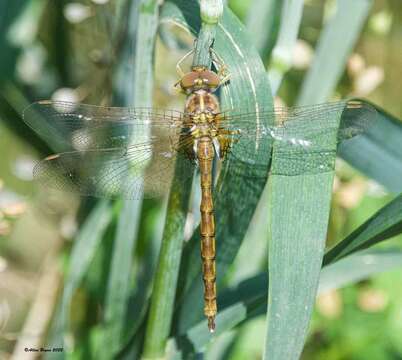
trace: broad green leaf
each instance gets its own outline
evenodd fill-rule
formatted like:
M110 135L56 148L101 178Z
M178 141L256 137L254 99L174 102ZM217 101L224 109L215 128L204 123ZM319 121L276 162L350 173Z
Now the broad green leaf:
M252 35L253 33L253 40L260 52L265 55L269 55L273 47L275 38L277 35L277 42L274 48L270 64L268 69L272 91L275 95L279 87L283 76L290 66L293 48L296 40L301 18L303 5L302 1L286 2L284 3L276 1L254 1L247 18L247 25ZM237 276L242 269L251 269L259 265L259 258L266 254L263 250L265 247L264 243L268 239L260 235L267 232L262 228L268 227L262 217L267 217L267 206L269 194L266 190L260 201L260 207L259 216L260 220L256 219L251 234L246 237L247 244L244 242L243 247L248 245L248 249L244 249L245 257L245 261L239 264L238 257L236 261ZM264 52L262 50L267 41L269 35L269 40ZM268 31L260 31L261 28L268 28ZM253 262L248 261L252 255ZM279 27L279 35L276 34ZM251 235L256 233L256 237Z
M402 267L402 250L366 250L345 258L324 268L320 276L318 292L320 294L331 289L339 288L347 285L370 277L383 272ZM220 325L217 330L217 334L223 333L248 320L256 316L265 314L267 303L268 274L262 273L239 283L236 287L227 290L223 293L221 298L222 308L218 315L217 320ZM191 327L184 335L176 337L179 349L191 346L195 352L203 350L211 340L207 333L205 320Z
M270 241L268 250L269 256L269 291L266 342L264 358L271 359L298 359L303 348L314 303L324 251L328 225L334 171L314 174L302 174L294 176L275 175L286 173L288 167L293 165L288 158L293 151L300 157L299 161L308 163L314 160L319 167L322 161L319 157L315 159L306 154L297 152L291 144L274 144L270 182ZM314 138L323 148L333 150L332 161L335 162L337 142L337 132L335 129L332 133ZM328 124L333 124L336 130L339 126L343 111L341 109L332 113L322 114ZM286 160L282 162L281 155L284 151L287 156ZM308 139L308 130L306 130L306 139Z
M324 258L324 264L328 264L357 251L363 249L390 238L402 232L402 194L382 208L363 224L356 229L348 236L328 251Z
M298 359L303 348L313 307L325 244L330 206L333 172L316 175L305 175L290 177L273 175L270 180L271 194L270 222L271 226L269 250L269 265L270 273L268 307L266 343L264 359Z
M267 262L268 240L268 231L269 225L267 221L268 217L268 202L270 194L269 195L268 187L265 187L256 210L250 224L241 246L233 264L231 268L228 284L231 285L256 274L264 267ZM253 262L249 260L253 258Z
M272 107L272 99L264 67L257 53L240 22L234 16L226 7L224 13L218 25L214 45L214 49L223 60L231 75L230 84L223 86L221 93L221 109L229 109L233 108L239 111ZM238 169L234 165L222 169L222 176L217 187L221 189L215 204L217 253L217 273L218 291L223 282L225 274L235 257L245 234L266 182L270 154L262 146L257 156L264 158L267 165L265 175L257 179L246 179L240 175ZM203 317L203 291L198 230L187 245L183 257L183 263L179 285L180 297L178 307L179 332L182 332ZM165 2L161 16L164 21L170 21L189 29L193 34L198 32L200 25L197 3L181 0ZM236 206L239 198L243 199L241 205ZM260 173L265 173L263 168Z

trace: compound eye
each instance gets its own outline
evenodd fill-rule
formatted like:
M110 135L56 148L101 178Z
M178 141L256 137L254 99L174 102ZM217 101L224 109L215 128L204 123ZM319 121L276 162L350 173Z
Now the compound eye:
M220 78L219 77L215 72L209 70L205 70L201 72L200 76L203 80L206 85L211 88L215 88L219 86L220 82Z
M182 88L184 89L188 89L193 87L197 78L199 78L199 73L194 71L191 71L183 76L180 82Z

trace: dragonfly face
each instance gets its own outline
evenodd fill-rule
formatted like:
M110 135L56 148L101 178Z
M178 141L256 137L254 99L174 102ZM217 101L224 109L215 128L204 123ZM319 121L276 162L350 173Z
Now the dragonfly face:
M185 93L190 94L198 90L204 90L210 92L215 91L219 86L221 82L220 77L214 72L210 70L203 66L194 66L191 71L183 76L179 82L182 89Z

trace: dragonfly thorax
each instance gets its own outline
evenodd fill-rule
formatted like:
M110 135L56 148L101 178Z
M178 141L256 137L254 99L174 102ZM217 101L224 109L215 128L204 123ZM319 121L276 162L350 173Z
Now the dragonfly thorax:
M195 139L204 136L214 137L216 135L218 124L219 104L216 96L204 90L198 90L188 97L186 105L186 112L188 115L188 125L190 126L192 135Z
M207 119L210 113L213 117L220 112L218 98L213 94L205 90L198 90L189 95L186 102L185 111L189 115L196 116L204 113Z

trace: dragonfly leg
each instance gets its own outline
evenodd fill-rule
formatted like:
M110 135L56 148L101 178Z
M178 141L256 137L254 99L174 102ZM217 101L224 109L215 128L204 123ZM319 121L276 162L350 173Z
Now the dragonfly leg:
M223 84L227 82L230 78L230 74L226 65L225 65L223 60L211 46L210 50L211 56L213 62L217 68L220 79L221 84Z
M185 93L185 91L181 88L180 83L181 81L180 80L176 82L173 87L174 87L174 91L175 90L179 93Z
M181 80L185 74L185 73L181 67L181 65L187 58L193 54L195 50L193 49L192 49L181 58L176 65L176 70L180 78L174 85L174 89L181 93L185 93L184 92L180 85Z
M220 158L224 158L229 151L230 151L231 143L230 139L226 137L223 135L218 135L219 149L219 156Z
M180 77L181 79L185 74L186 73L182 70L181 65L187 58L193 54L195 50L193 49L192 49L181 58L176 65L176 70L178 74Z
M234 143L238 142L239 139L230 137L233 135L238 135L240 134L239 130L230 130L222 128L220 128L219 131L219 135L217 136L219 144L220 158L224 158L229 152L231 148ZM225 135L229 135L229 137L227 136Z
M230 75L231 74L227 73L225 75L221 77L221 84L223 84L230 80ZM225 69L224 71L226 71Z

